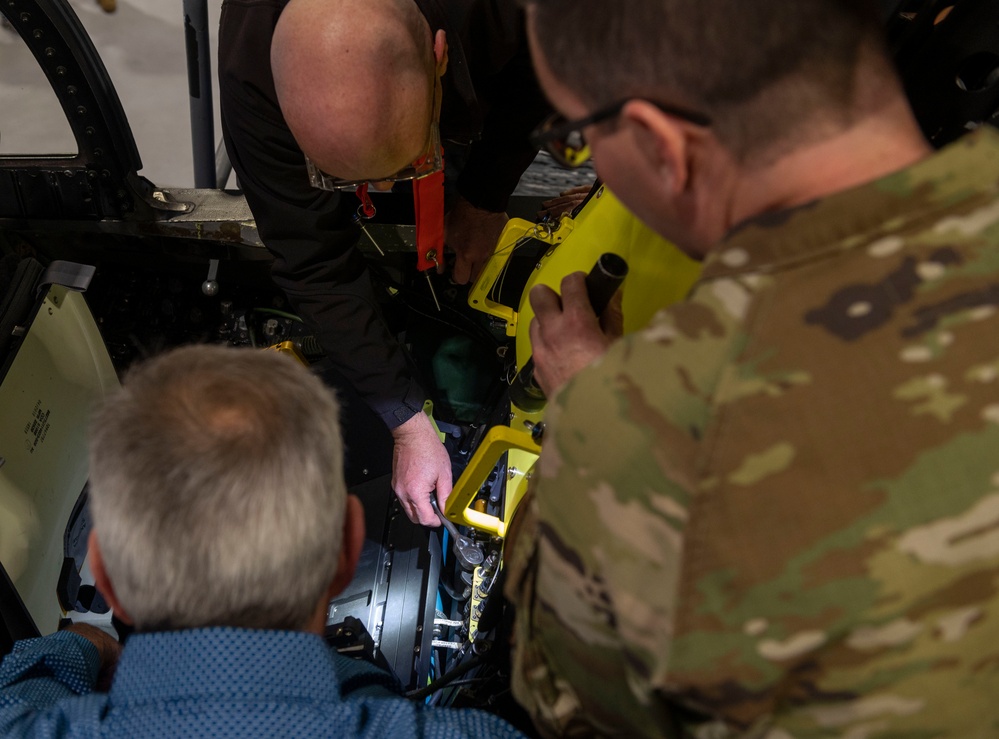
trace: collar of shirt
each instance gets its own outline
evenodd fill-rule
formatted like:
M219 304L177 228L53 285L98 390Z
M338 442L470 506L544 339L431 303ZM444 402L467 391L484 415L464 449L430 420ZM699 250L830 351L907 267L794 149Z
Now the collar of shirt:
M907 227L932 223L941 209L966 201L971 208L976 200L987 205L999 189L999 133L988 126L983 127L912 166L869 183L787 210L755 217L734 228L706 259L700 282L752 273L772 272L857 247L872 247L881 238L894 238Z
M220 627L170 632L140 633L130 637L120 657L110 695L111 702L117 706L152 701L158 702L210 695L217 700L264 694L271 696L330 703L340 701L339 687L330 650L319 636L302 632L254 630Z

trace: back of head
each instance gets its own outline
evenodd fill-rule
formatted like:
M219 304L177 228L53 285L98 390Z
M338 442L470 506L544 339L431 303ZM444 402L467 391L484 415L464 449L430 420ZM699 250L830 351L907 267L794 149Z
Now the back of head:
M285 119L300 147L321 169L343 179L376 179L389 176L418 158L426 146L432 111L434 60L431 29L413 0L291 0L282 12L272 40L271 61L276 93Z
M222 625L246 627L298 629L307 625L335 572L341 543L346 496L336 402L321 381L295 362L277 353L194 345L172 351L131 370L120 390L95 414L91 429L90 477L93 514L106 572L122 605L140 630L175 629Z
M611 2L576 0L523 0L534 12L534 27L545 31L537 40L549 70L585 103L597 107L633 97L684 107L709 115L717 138L741 161L774 154L776 147L786 149L807 140L820 140L833 129L846 128L870 101L870 92L858 89L858 84L898 87L890 61L883 50L879 20L873 0L618 0Z

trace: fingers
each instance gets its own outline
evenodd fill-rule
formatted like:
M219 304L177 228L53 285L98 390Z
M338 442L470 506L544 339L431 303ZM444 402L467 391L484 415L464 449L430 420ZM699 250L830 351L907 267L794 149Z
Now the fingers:
M557 336L562 317L562 303L558 294L546 285L536 285L529 294L529 299L535 315L529 326L529 333L534 361L534 379L547 395L553 387L549 376L548 365L550 354L550 347L546 335L549 331Z
M464 248L454 248L456 256L452 276L453 281L458 284L464 284L476 280L493 254L495 241L490 242L470 243L466 242Z
M561 283L561 298L564 311L580 311L593 313L590 303L585 282L585 272L574 272L564 277Z
M555 204L569 202L581 202L589 193L593 185L580 185L563 191L556 197L543 201L542 205L547 207L551 203Z
M430 503L431 497L435 493L431 492L418 495L414 497L414 508L416 515L415 521L425 526L433 528L441 525L440 520Z
M564 205L579 202L578 198L575 196L559 196L542 202L543 209L550 211L559 208Z
M452 481L450 475L445 479L439 478L436 493L438 506L441 512L445 511L446 502L448 499L452 491Z
M561 193L558 197L551 198L542 202L542 210L538 211L537 215L538 219L548 216L555 218L559 217L575 208L585 200L593 186L591 185L584 185L571 188Z
M461 252L457 252L452 277L455 283L464 285L470 282L472 270L472 262Z
M454 282L464 284L476 279L493 253L497 242L508 220L506 213L496 213L479 209L460 197L447 216L445 222L445 243L455 251L456 257L453 273Z
M419 488L411 490L405 489L393 479L393 488L407 517L415 523L430 527L440 526L440 521L433 509L430 502L433 491L416 492Z
M539 285L532 288L529 298L536 315L529 329L534 362L535 379L549 397L584 367L605 351L609 341L603 333L588 298L584 273L578 272L566 276L561 283L561 297L546 286Z
M548 348L542 337L542 327L536 316L529 325L529 335L534 363L534 380L546 396L550 396L552 385L547 370Z
M543 323L547 317L562 312L562 303L557 293L548 286L539 284L533 287L529 294L529 300L537 320Z
M476 281L488 262L489 257L486 258L472 261L470 270L469 279L472 282ZM491 257L492 252L490 252Z
M455 262L452 278L457 284L465 284L475 281L481 273L488 261L488 257L484 258L476 258L476 255L463 254L459 252Z

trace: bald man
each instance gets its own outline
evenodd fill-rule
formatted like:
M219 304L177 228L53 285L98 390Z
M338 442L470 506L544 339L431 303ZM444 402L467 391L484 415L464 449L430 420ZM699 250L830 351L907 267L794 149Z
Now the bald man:
M446 72L447 33L441 29L434 32L413 0L338 0L291 0L282 13L273 36L271 50L272 73L281 110L297 142L319 168L344 180L379 180L390 177L427 152L430 127L436 116L437 79Z
M427 396L379 312L377 296L385 293L374 286L357 246L360 233L352 218L360 202L352 191L327 191L311 186L305 155L329 181L373 181L376 188L392 186L383 179L401 177L436 148L432 123L439 123L439 135L448 147L448 167L464 158L446 221L446 243L457 252L453 278L463 284L474 278L488 259L503 225L509 196L535 155L527 134L549 112L531 69L520 10L512 0L225 0L221 17L219 59L223 132L229 154L263 241L276 259L271 273L305 323L314 330L335 367L393 433L393 486L410 519L435 527L439 522L428 501L434 489L441 505L452 487L450 460L421 409Z

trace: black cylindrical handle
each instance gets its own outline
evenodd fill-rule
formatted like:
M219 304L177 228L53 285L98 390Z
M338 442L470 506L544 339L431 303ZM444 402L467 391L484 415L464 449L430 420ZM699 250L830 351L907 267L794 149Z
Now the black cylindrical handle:
M607 252L600 257L586 276L585 283L590 304L598 318L603 314L613 296L627 275L628 267L626 260L617 254ZM514 379L510 389L511 402L527 412L537 412L546 404L546 397L534 379L534 362L532 357L527 360Z
M590 304L598 317L602 316L613 296L629 272L627 262L619 255L609 252L602 254L585 278L585 283Z

